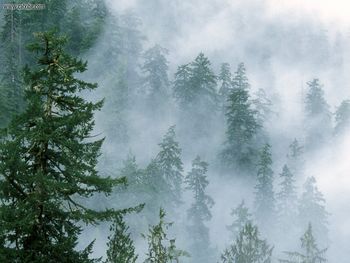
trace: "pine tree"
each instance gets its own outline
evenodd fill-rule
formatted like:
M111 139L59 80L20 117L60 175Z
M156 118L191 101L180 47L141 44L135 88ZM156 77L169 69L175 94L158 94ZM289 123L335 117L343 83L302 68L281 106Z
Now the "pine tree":
M326 142L330 137L332 129L331 114L329 110L329 106L324 97L324 92L320 83L318 79L314 79L314 80L307 83L309 87L309 91L307 94L305 102L306 116L306 130L307 134L306 139L306 144L307 148L312 150L319 145L321 145Z
M279 226L283 233L287 233L291 234L295 228L295 224L297 221L298 212L297 209L297 196L294 176L289 169L287 165L284 165L282 172L280 175L281 178L280 189L276 196L277 202L278 220Z
M110 232L112 233L112 236L108 237L108 242L107 259L104 263L120 263L122 262L135 263L138 257L135 252L135 248L132 240L128 232L129 228L125 223L122 216L118 215L115 219L115 221L110 228Z
M260 153L260 157L258 165L257 180L254 204L255 208L255 217L257 221L259 226L263 230L261 231L269 233L273 225L273 221L275 220L275 200L273 186L273 171L271 167L272 165L271 146L267 143L262 149Z
M97 159L103 139L94 141L90 135L94 127L93 114L102 107L102 100L96 103L88 102L78 96L78 92L94 90L97 86L75 78L76 73L86 71L86 63L70 56L63 51L64 39L56 36L52 33L37 33L38 41L30 46L31 51L40 54L37 67L25 70L26 99L27 105L25 111L13 120L8 128L8 136L0 142L1 162L0 198L2 202L0 206L1 222L0 239L4 240L5 262L95 262L88 258L92 248L92 244L82 251L76 251L78 236L82 230L79 222L94 224L101 220L109 220L121 212L111 209L94 210L82 204L84 198L89 198L95 193L110 194L114 185L124 183L124 179L101 178L96 170Z
M257 226L253 226L251 223L247 223L244 227L240 232L239 235L233 245L232 245L227 249L224 252L221 256L222 263L271 263L272 252L273 248L268 245L266 241L259 238L259 234Z
M219 92L220 98L222 102L223 106L226 106L226 102L229 94L232 87L232 76L231 72L230 65L229 63L223 63L221 66L220 71L220 75L219 73L218 80L219 80L221 85L220 86Z
M181 160L181 149L178 142L176 141L175 126L171 126L163 138L163 141L159 145L161 149L156 158L156 161L162 173L163 179L168 187L169 188L164 191L168 192L167 205L170 205L173 209L181 203L181 199L182 191L181 189L183 177L182 173L183 171L183 164Z
M172 223L168 223L164 221L165 215L166 215L163 209L160 209L159 216L159 224L149 227L149 233L147 236L143 235L148 241L148 251L146 260L143 262L148 263L178 263L180 258L185 256L189 256L187 252L177 249L175 243L175 239L168 239L166 230L167 231L170 226L172 226ZM169 245L166 244L169 240Z
M324 249L320 250L317 245L314 236L313 237L312 226L310 222L307 230L304 234L301 239L301 247L304 251L304 253L294 252L285 252L289 259L287 260L279 260L280 263L319 263L327 262L327 259L325 257L325 253L327 249Z
M250 215L249 210L245 205L245 203L243 199L242 202L234 209L232 209L231 216L236 219L234 221L229 227L228 225L227 229L231 231L233 241L234 240L238 237L238 236L241 231L246 224L252 221L251 218L251 213Z
M207 163L201 160L198 155L192 162L192 169L186 177L187 189L192 190L194 197L194 202L188 211L188 217L190 222L189 231L192 241L191 255L196 261L194 262L211 262L212 255L210 245L209 234L209 230L205 224L205 222L210 220L212 216L210 209L214 204L213 199L204 192L209 183L206 177L208 167Z
M244 64L240 63L233 79L233 87L229 95L227 103L226 114L225 113L227 119L226 144L225 148L221 154L222 160L226 166L230 166L234 165L244 170L251 171L257 156L257 152L255 143L255 139L260 128L257 118L256 111L252 109L248 91L249 85L248 80L246 76Z
M304 148L299 142L297 139L294 139L292 143L289 146L289 152L287 155L287 165L289 169L294 176L301 176L303 172L304 168L304 158L303 160L304 153Z
M334 130L334 134L337 136L344 134L344 133L350 126L350 100L344 100L337 109L335 114L335 118L336 124Z
M315 236L318 241L323 245L327 246L329 242L328 233L328 218L329 214L326 210L325 205L325 200L322 193L318 189L316 179L313 177L308 177L304 185L304 190L299 201L299 208L298 206L299 214L299 220L301 226L305 226L309 223L311 223L313 227Z
M268 97L264 89L259 89L255 94L255 98L252 102L257 114L257 119L261 127L262 126L270 119L270 118L273 112L272 109L272 102Z
M157 105L167 100L169 92L168 66L168 62L165 56L168 54L168 50L156 44L155 46L147 50L143 55L144 59L142 70L145 76L144 83L145 81L145 91L148 95L152 105Z

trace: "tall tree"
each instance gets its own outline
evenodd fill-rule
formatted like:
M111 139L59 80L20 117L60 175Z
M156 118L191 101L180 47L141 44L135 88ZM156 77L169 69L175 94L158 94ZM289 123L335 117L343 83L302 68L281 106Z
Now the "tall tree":
M251 218L252 215L249 213L249 209L245 206L245 203L243 199L242 202L234 209L232 209L231 216L234 217L234 222L226 228L231 231L233 241L237 238L239 234L246 224L252 221Z
M300 263L298 262L307 263L320 263L327 262L327 260L325 256L325 253L327 249L319 249L317 245L316 240L313 235L311 222L309 223L307 231L304 234L301 239L301 247L304 251L303 253L297 252L285 252L289 259L285 260L279 260L280 263Z
M147 257L144 263L171 263L176 262L176 263L180 262L179 258L186 256L187 258L188 253L182 250L177 249L175 243L175 239L168 239L167 232L168 228L172 225L172 223L168 223L164 221L165 215L166 215L163 209L160 209L159 216L159 224L149 227L149 233L147 236L143 235L148 241L148 248ZM167 246L167 241L169 243Z
M231 72L230 65L229 63L224 63L221 65L220 72L218 78L219 82L220 80L220 85L219 92L221 103L224 105L222 106L226 106L226 102L229 94L232 87L232 76Z
M304 168L304 148L299 142L297 139L294 139L292 143L289 146L289 151L287 155L287 165L292 174L297 177L302 175Z
M135 263L138 257L136 254L134 245L129 232L128 234L129 227L125 223L123 219L122 215L118 215L115 220L113 224L110 228L110 232L112 233L112 236L108 237L108 242L107 259L104 263L120 263L122 262Z
M306 130L307 134L306 139L306 145L308 149L314 149L318 146L323 144L328 140L331 134L332 130L331 115L328 104L324 96L324 92L321 84L320 84L318 79L315 79L307 83L309 87L309 90L306 96L305 104L306 116Z
M103 210L95 210L83 205L81 199L90 197L95 193L109 194L114 186L126 180L100 177L96 169L97 160L103 139L94 141L90 134L94 127L93 113L102 107L102 101L95 103L89 102L78 96L78 92L94 90L96 85L77 79L75 74L86 70L86 63L70 56L62 51L66 40L51 33L39 33L37 42L30 46L31 51L40 55L37 67L25 70L26 99L27 105L25 111L13 120L8 128L8 135L0 144L1 157L0 162L0 190L1 238L4 242L1 253L7 262L95 262L89 259L92 244L84 252L75 249L82 226L77 222L96 223L101 220L109 220L121 212L111 209Z
M279 226L283 233L290 233L288 234L294 233L295 225L298 220L297 200L297 196L294 176L289 169L287 165L284 165L282 172L280 175L281 179L280 187L280 191L276 195L277 202L278 222Z
M267 95L265 90L260 88L254 95L255 95L253 102L254 109L256 110L257 116L257 121L258 119L260 125L263 126L270 118L273 112L272 107L272 102Z
M304 190L299 201L299 218L301 226L307 226L310 221L313 227L315 236L318 241L323 245L328 246L329 242L328 231L328 218L329 214L326 209L325 204L325 200L322 193L318 189L316 179L313 177L308 177L304 185Z
M159 144L160 150L156 158L157 163L161 171L164 180L169 188L165 190L169 196L167 199L168 205L170 205L173 209L181 203L181 198L182 192L181 188L183 179L182 171L183 173L183 164L181 160L181 149L178 142L176 141L175 126L171 126L163 138L163 141Z
M265 233L271 234L272 227L276 218L275 215L275 199L273 187L273 182L274 180L273 175L272 164L271 147L269 144L265 144L260 153L258 165L257 178L257 182L255 188L256 192L255 193L254 205L255 209L255 217L261 230Z
M193 192L194 197L194 201L188 211L188 217L190 222L189 231L192 241L191 254L195 261L196 262L212 262L212 250L210 247L209 230L205 224L205 222L210 220L212 216L210 209L214 204L213 199L204 192L209 183L206 176L208 165L207 163L201 160L198 155L192 162L192 169L186 177L187 188Z
M258 152L255 140L260 127L256 116L257 112L252 109L248 91L249 85L244 64L240 63L233 79L233 87L228 98L226 112L227 126L225 147L221 154L223 162L228 166L234 165L244 170L252 171L258 154Z
M335 118L336 124L334 129L334 133L336 136L344 134L344 133L350 126L350 100L344 100L337 109L335 113Z
M142 70L145 76L144 79L145 92L147 93L150 100L151 105L158 105L159 103L166 102L168 98L169 90L168 67L168 63L166 56L168 54L168 50L158 45L156 45L149 49L143 54L144 62L142 66Z
M269 246L267 242L259 238L259 234L257 226L253 226L249 221L240 232L239 235L233 244L227 249L224 252L221 256L222 263L271 263L272 252L273 248Z

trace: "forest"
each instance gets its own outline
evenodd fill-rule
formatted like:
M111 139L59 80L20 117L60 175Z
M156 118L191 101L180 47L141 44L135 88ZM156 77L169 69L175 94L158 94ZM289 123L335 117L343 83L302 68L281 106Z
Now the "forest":
M319 19L302 16L271 15L268 0L230 1L226 0L184 1L53 0L27 1L32 4L40 4L40 9L22 9L15 5L24 3L18 0L0 3L0 239L0 263L94 263L299 263L348 262L350 230L348 225L350 190L348 155L350 119L350 95L348 71L350 31L329 27Z

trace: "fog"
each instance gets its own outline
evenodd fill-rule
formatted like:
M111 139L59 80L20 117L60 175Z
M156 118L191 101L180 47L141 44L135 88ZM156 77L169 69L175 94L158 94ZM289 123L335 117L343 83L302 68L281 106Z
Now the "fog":
M273 167L275 179L274 186L276 191L280 182L279 176L285 163L289 144L295 139L305 142L305 126L304 103L308 89L307 82L315 78L319 78L325 92L325 97L333 114L343 99L350 98L349 65L350 18L348 12L350 5L347 1L337 0L284 1L270 0L266 1L248 0L243 1L215 0L166 1L160 0L108 0L107 5L111 13L117 17L124 13L133 12L142 22L139 28L145 38L142 42L143 51L157 44L168 50L169 78L172 82L178 66L192 62L201 51L208 57L217 75L222 62L229 62L233 73L240 62L245 62L252 97L260 89L264 89L273 104L272 109L276 114L272 114L264 126L272 147ZM161 113L156 117L149 106L136 99L124 115L127 125L128 139L124 141L109 137L105 126L115 105L108 96L108 89L118 84L112 81L116 74L96 73L97 68L104 70L101 56L110 40L113 24L107 24L105 32L96 45L85 57L89 63L89 69L85 77L98 82L100 88L94 95L93 99L106 97L105 109L96 116L96 132L107 135L100 164L102 172L112 174L122 167L122 162L130 154L135 155L138 165L144 168L159 151L158 144L170 126L176 125L176 135L181 147L185 175L191 168L191 163L197 154L209 163L208 180L208 193L215 201L212 211L213 218L208 222L211 244L220 254L231 242L226 226L232 223L231 210L244 200L253 213L254 185L255 177L241 178L239 170L221 172L218 155L225 140L226 120L221 115L205 125L208 134L204 136L190 133L188 128L192 123L184 118L175 101L171 101L161 107ZM348 219L350 212L350 188L348 150L350 146L350 136L348 132L340 137L334 138L305 154L305 169L297 179L299 195L306 177L315 176L319 190L324 194L329 215L330 244L327 254L330 262L345 263L350 256L348 245L350 234ZM182 225L186 222L186 211L192 201L191 193L184 192L184 202L174 223L174 231L170 233L177 237L177 246L186 250L188 246ZM105 256L105 237L109 234L107 226L102 225L96 234L97 240L95 255ZM299 234L293 244L275 244L273 240L284 237L271 238L264 236L275 247L273 259L276 260L284 256L279 249L289 247L293 250L299 247ZM145 251L145 241L139 236L135 235L135 240L138 251ZM142 55L135 62L138 74L142 75ZM139 214L129 215L131 230L133 218L137 218Z

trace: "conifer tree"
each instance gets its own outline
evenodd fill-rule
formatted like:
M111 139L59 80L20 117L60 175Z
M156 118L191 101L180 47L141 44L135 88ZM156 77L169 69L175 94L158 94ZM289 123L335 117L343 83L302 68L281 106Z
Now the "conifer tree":
M240 232L239 235L233 244L227 249L224 252L221 256L222 263L271 263L272 252L273 248L269 246L265 240L260 239L258 230L257 226L253 226L251 222L248 222Z
M222 159L225 165L230 166L234 165L245 170L252 171L258 152L256 148L255 139L260 128L256 115L256 111L252 109L248 91L249 85L246 75L246 71L243 63L240 63L233 79L233 85L228 98L226 112L227 123L226 140L226 145L221 154Z
M316 179L313 177L308 177L304 185L304 190L299 201L298 209L299 215L299 219L300 225L305 226L311 223L313 227L314 234L319 243L327 247L329 243L328 230L328 218L329 214L326 209L325 204L325 200L322 193L318 189Z
M152 105L156 105L163 102L167 100L169 92L168 66L168 62L165 56L168 54L168 50L158 45L156 45L148 50L143 54L144 60L142 70L145 76L144 80L145 84L145 91L149 98Z
M274 180L273 175L272 164L271 147L269 144L265 144L260 153L260 156L258 164L257 181L255 188L256 192L255 193L254 208L255 206L255 217L261 230L264 232L269 232L274 224L275 216L275 200L273 186L273 182Z
M289 146L289 152L287 155L287 165L289 169L294 176L301 176L303 172L304 166L304 158L303 160L304 152L304 148L299 142L296 138L295 138L291 144Z
M181 197L182 193L181 189L183 177L182 173L183 171L183 164L181 160L181 149L178 142L176 141L175 126L171 126L163 138L163 141L159 144L160 150L156 158L157 163L159 167L163 177L163 179L168 187L169 188L164 190L168 193L168 203L173 209L181 203Z
M334 134L337 136L344 134L344 133L350 126L350 100L344 100L337 109L335 113L335 118L336 124L334 130Z
M291 233L295 228L295 224L298 220L297 215L298 217L297 204L297 196L294 176L289 169L287 165L284 165L282 172L280 175L281 179L280 187L280 191L276 195L277 202L278 220L279 226L283 233Z
M245 205L245 203L243 199L242 202L234 209L232 209L231 216L235 218L234 222L229 226L226 228L231 231L233 241L234 240L238 237L238 236L241 231L246 224L252 221L251 218L251 213L250 215L249 210Z
M104 263L120 263L122 262L135 263L138 257L135 252L135 248L132 240L128 232L129 228L125 223L123 219L122 215L118 215L115 219L114 224L110 227L110 231L112 234L112 236L108 237L108 242L107 259Z
M188 211L188 217L190 222L189 231L192 241L191 254L193 259L197 262L211 262L212 254L210 246L209 234L209 230L205 224L205 222L210 220L212 216L210 209L214 204L213 199L204 192L209 183L206 177L208 167L207 163L201 160L198 155L192 162L192 169L186 177L185 181L187 184L186 188L192 191L194 196L194 201Z
M264 89L259 89L255 94L255 98L252 102L257 114L257 119L259 122L260 126L263 126L265 122L267 122L272 114L273 113L272 108L272 102L268 97Z
M229 94L232 87L232 76L231 72L230 65L229 63L224 63L221 65L220 72L218 78L219 82L220 80L220 85L219 92L220 98L223 105L226 106L226 102Z
M179 258L190 255L187 252L177 249L175 243L175 239L171 239L169 240L167 232L168 228L173 225L172 223L168 223L164 221L165 215L166 215L163 209L160 209L159 216L159 224L149 227L149 233L147 236L143 235L148 241L148 248L147 257L144 263L179 263Z
M79 222L94 224L101 220L109 220L121 212L111 209L103 210L95 210L83 205L81 199L92 197L93 193L110 194L114 185L124 183L124 179L101 178L96 170L97 159L103 139L94 141L90 134L94 128L93 113L102 107L102 101L95 103L89 102L78 96L78 92L94 90L96 85L77 79L75 74L86 70L86 63L70 56L63 51L65 40L50 33L37 33L38 41L30 46L31 52L39 54L38 65L33 69L25 68L24 82L26 86L25 96L27 104L25 111L13 120L7 130L8 135L0 144L0 172L2 176L0 180L0 195L1 233L5 262L95 262L88 258L92 248L92 244L82 251L76 251L78 236L82 230Z
M330 137L332 131L331 114L329 109L329 105L324 97L324 92L320 83L318 79L315 79L307 83L309 87L305 102L306 118L306 130L307 134L306 139L306 144L307 148L311 150L320 145L326 142Z
M327 262L327 259L325 257L325 253L327 249L319 249L316 243L316 241L313 235L312 226L309 222L307 231L304 234L301 239L301 248L303 249L303 253L297 252L285 252L285 253L289 259L285 260L286 259L280 260L278 261L281 263L320 263Z

